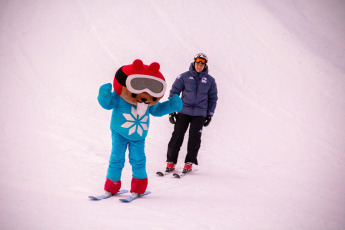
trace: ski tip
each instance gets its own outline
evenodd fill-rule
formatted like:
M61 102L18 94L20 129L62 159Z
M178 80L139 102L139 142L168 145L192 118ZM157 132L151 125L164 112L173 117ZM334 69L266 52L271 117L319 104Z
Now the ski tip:
M87 197L91 200L95 200L98 201L100 199L96 198L98 197L92 196Z
M102 195L100 196L89 196L89 199L93 201L100 201L100 200L109 198L111 196Z
M159 171L155 173L157 174L156 175L160 176L164 176L165 175L161 172Z
M175 173L172 175L176 178L180 178L180 175L176 173Z

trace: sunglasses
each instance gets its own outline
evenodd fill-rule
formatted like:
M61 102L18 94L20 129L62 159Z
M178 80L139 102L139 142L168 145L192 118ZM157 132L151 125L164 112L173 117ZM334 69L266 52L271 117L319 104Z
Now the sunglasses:
M196 58L195 63L197 63L206 64L206 60L202 58Z

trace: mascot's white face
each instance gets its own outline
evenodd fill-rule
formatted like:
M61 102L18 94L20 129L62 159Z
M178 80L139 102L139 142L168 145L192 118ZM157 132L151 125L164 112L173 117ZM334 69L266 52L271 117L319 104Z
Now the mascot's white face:
M153 63L149 66L143 64L141 60L138 59L133 62L133 64L121 67L117 72L115 76L114 82L114 86L115 92L121 96L125 101L138 107L137 108L138 114L146 112L148 106L152 106L158 103L164 95L166 88L166 84L163 75L159 71L160 67L158 63Z

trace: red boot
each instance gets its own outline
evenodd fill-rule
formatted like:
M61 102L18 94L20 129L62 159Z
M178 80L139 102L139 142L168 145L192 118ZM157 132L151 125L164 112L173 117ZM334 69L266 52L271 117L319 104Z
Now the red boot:
M113 194L115 194L120 190L121 186L121 181L113 181L107 178L104 186L104 190Z
M188 162L186 163L185 163L182 173L188 173L192 171L192 167L193 163Z
M167 164L165 172L170 172L175 170L175 164L171 162L167 162Z
M131 191L131 193L144 194L146 190L148 184L148 180L147 178L143 179L140 179L132 178L131 187L130 193Z

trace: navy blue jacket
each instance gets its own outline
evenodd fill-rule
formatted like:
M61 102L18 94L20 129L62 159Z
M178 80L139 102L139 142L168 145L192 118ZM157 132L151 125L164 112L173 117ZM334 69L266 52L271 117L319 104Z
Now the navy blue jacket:
M191 64L188 71L179 75L173 84L170 93L170 98L175 94L181 95L179 94L182 92L183 109L179 113L185 114L193 116L213 116L216 106L218 97L217 94L217 88L216 83L214 78L208 74L208 66L202 72L198 73L193 69L193 62Z

